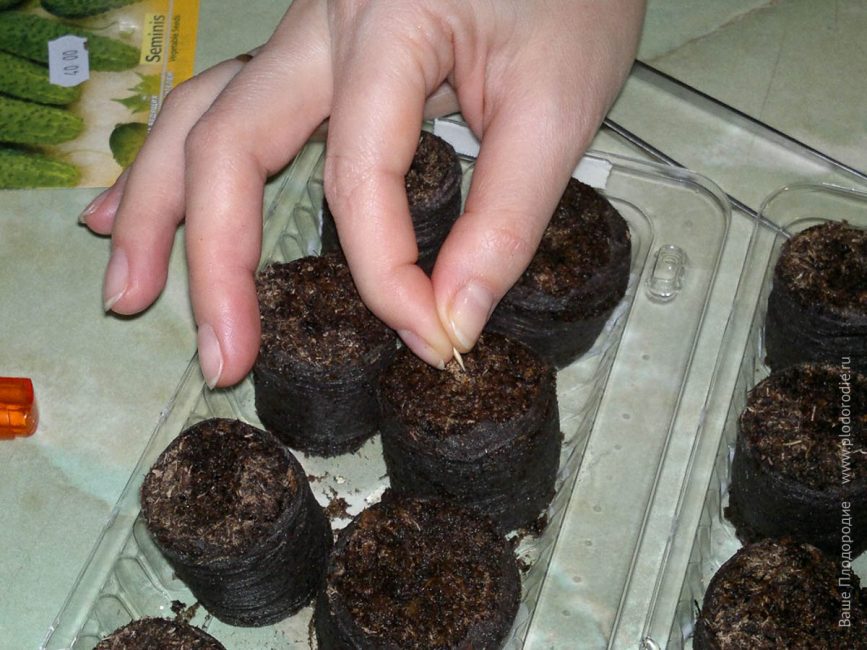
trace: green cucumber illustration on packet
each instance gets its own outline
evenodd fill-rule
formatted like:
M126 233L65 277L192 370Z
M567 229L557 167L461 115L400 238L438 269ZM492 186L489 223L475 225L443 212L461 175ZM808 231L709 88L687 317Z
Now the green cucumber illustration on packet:
M128 167L134 160L138 152L146 139L148 132L148 128L146 124L142 123L126 123L116 125L110 136L109 144L113 157L120 166L124 168Z
M89 31L54 20L16 11L0 12L0 50L43 63L48 63L48 42L69 34L75 35L87 39L90 69L96 71L120 71L130 69L139 64L139 52L137 48L116 39L101 36Z
M32 145L39 144L53 145L72 140L79 136L84 128L84 121L78 116L62 108L52 107L10 98L0 95L0 142Z
M81 18L93 16L121 7L132 4L140 0L41 0L42 7L47 11L59 17L68 18Z
M0 146L0 189L18 189L40 187L74 187L80 181L80 172L74 165L47 157L42 154Z
M65 87L50 83L48 67L6 52L0 52L0 92L13 97L45 104L60 105L65 105L78 100L81 94L81 86Z

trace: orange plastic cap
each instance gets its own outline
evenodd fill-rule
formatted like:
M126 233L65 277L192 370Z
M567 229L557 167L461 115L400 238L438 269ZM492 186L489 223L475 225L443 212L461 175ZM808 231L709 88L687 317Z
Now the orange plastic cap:
M36 431L38 420L38 411L31 380L27 378L14 378L0 377L0 439L11 439L18 436L30 436Z

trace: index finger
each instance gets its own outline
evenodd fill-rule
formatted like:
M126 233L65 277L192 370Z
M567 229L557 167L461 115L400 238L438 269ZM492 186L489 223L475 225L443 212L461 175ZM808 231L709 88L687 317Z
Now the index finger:
M377 5L367 5L371 15L359 18L350 32L348 40L339 42L335 60L335 93L329 129L325 176L326 195L336 223L342 246L359 291L367 306L399 335L418 356L430 364L441 368L452 355L452 345L438 317L432 284L426 274L416 265L418 253L403 182L417 145L426 97L442 82L450 65L450 51L431 51L432 42L450 44L449 38L406 39L418 29L407 29L400 11L377 15ZM412 5L407 5L407 14L412 13ZM368 28L376 26L376 35Z

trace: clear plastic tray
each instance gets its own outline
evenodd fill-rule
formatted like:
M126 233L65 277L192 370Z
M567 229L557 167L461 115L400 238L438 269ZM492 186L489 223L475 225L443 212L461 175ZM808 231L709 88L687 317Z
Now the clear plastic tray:
M522 647L539 609L568 607L576 613L571 625L558 628L554 647L573 647L575 637L590 628L609 634L612 617L597 625L599 601L607 612L615 611L628 578L629 560L641 534L643 511L650 502L658 467L677 418L702 330L706 307L717 293L717 267L725 249L730 213L725 197L714 184L691 172L602 153L589 153L581 164L594 170L597 183L629 223L633 242L633 260L627 297L615 311L592 350L557 375L564 441L556 495L549 509L547 527L540 536L521 536L517 551L523 563L523 591L520 610L507 647ZM258 425L249 378L230 390L208 391L193 358L174 397L163 413L143 454L42 647L91 649L102 636L132 619L144 616L172 616L172 603L194 604L192 594L179 582L151 542L139 517L139 488L144 475L164 447L184 428L208 416L236 417ZM292 259L318 251L323 145L311 144L296 158L268 212L264 228L263 262ZM597 500L592 512L611 514L606 525L619 531L607 550L613 557L603 571L591 552L577 557L571 545L580 542L567 528L595 524L583 519L579 497L585 451L591 438L618 455L618 463L630 473L622 491ZM350 516L377 500L388 481L376 437L354 454L326 460L298 455L323 506L337 498L346 499ZM194 608L191 622L205 628L231 648L310 647L309 608L274 626L256 629L230 627ZM580 594L564 599L555 590L566 574L581 571L588 577L584 585L605 584L588 604ZM623 497L633 503L627 518L618 524L616 502ZM614 478L598 457L593 468L608 480ZM464 157L466 195L474 159ZM718 342L702 353L715 360ZM595 495L596 486L584 485L582 495ZM348 519L334 519L333 527L341 528ZM686 262L681 273L677 263L679 255ZM641 444L628 443L637 434Z
M855 226L867 229L867 193L834 185L799 183L782 188L767 198L761 208L761 215L779 229L762 228L756 233L736 300L733 320L726 336L726 354L720 360L717 375L730 373L734 381L734 392L727 392L731 382L717 381L708 401L708 421L697 438L693 462L683 486L673 531L646 622L641 646L647 650L691 648L695 621L708 583L718 568L740 548L734 529L723 513L727 505L731 465L737 432L737 419L745 404L748 391L770 373L764 362L763 328L774 269L781 245L789 236L825 221L846 221ZM867 553L853 564L863 581L867 578ZM714 450L713 455L702 453L701 447Z

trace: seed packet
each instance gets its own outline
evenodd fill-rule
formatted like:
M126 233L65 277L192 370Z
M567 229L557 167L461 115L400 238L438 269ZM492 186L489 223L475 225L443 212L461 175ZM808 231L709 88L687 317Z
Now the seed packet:
M0 188L59 187L102 187L110 185L133 160L169 91L193 74L199 0L0 0Z

